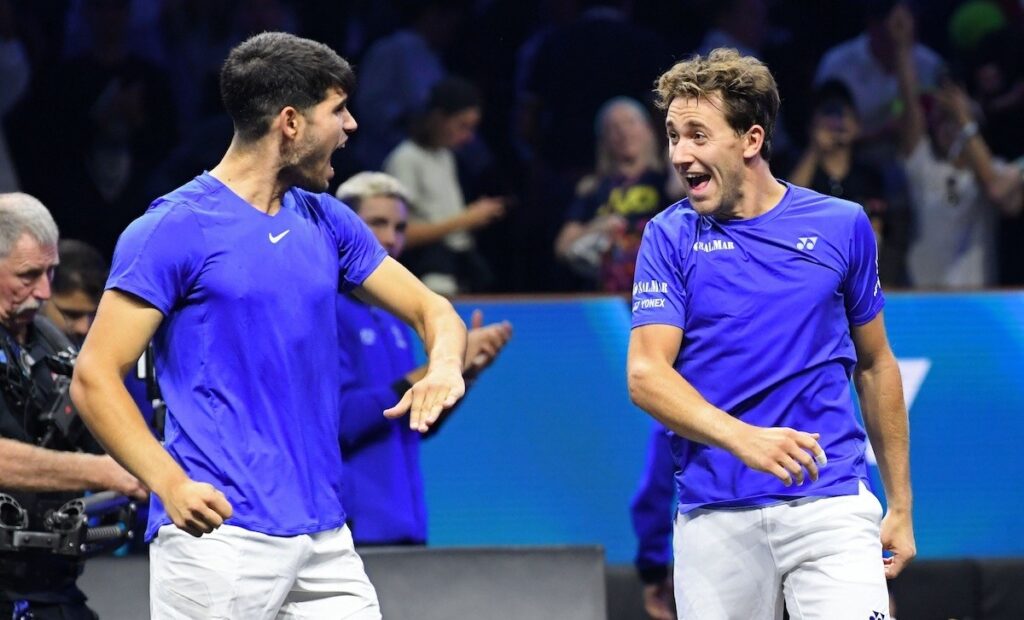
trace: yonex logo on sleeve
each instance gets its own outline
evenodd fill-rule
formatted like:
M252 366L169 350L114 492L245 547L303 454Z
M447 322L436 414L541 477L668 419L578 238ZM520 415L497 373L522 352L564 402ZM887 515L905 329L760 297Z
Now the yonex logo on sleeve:
M813 250L819 237L800 237L796 246L797 249L802 250Z
M653 299L648 299L636 301L633 304L632 308L633 312L643 309L665 308L666 299L662 298L657 298Z

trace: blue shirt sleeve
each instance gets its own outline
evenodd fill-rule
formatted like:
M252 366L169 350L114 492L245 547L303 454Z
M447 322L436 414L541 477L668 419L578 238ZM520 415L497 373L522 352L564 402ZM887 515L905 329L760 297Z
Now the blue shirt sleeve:
M878 273L878 255L875 234L868 217L862 209L857 209L852 231L847 271L843 283L843 293L846 312L851 324L855 326L863 325L869 322L882 310L885 302Z
M351 349L344 345L340 348L339 357L341 366L340 401L341 420L339 430L339 438L343 455L359 449L368 443L372 443L378 435L386 433L396 422L384 416L383 411L397 404L400 398L389 385L366 385L361 382L353 366ZM398 381L402 376L392 377L392 381Z
M649 440L646 470L631 504L631 519L638 543L635 565L643 581L648 584L662 581L668 574L668 567L672 562L672 538L675 491L674 486L674 464L668 432L662 425L655 423Z
M677 245L665 231L663 225L663 220L654 219L645 228L636 264L632 300L632 328L652 324L666 324L684 329L686 317L687 303L681 270L677 260L678 254Z
M324 194L322 198L322 205L325 212L332 221L338 241L339 263L341 278L341 291L347 291L359 286L386 258L387 254L368 227L350 208L331 196Z
M106 288L127 292L144 300L166 316L182 300L187 297L204 262L202 230L187 206L165 202L158 203L128 226L120 237L116 246Z

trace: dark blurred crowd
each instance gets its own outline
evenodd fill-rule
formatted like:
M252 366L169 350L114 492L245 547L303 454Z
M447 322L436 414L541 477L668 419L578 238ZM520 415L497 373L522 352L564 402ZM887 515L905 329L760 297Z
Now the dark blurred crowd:
M109 257L120 231L154 199L217 164L233 132L219 102L218 69L231 47L256 31L284 30L326 42L355 65L359 81L350 106L360 126L347 149L335 154L333 188L360 170L385 170L402 181L413 196L408 259L414 271L439 292L627 291L643 224L684 193L666 161L661 118L650 103L654 79L677 59L730 46L766 61L778 80L783 102L771 163L775 176L862 204L875 224L883 283L892 288L967 289L1024 284L1021 205L1024 141L1024 60L1021 3L1008 0L951 1L665 0L0 0L0 193L20 189L43 200L66 236L84 240Z

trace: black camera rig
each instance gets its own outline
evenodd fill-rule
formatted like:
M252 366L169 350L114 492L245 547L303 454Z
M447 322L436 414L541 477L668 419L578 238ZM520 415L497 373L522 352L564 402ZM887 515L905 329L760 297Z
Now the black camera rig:
M44 530L29 530L29 514L14 497L0 493L0 552L32 550L79 558L85 558L111 551L133 537L132 527L136 511L136 504L131 498L111 491L94 494L68 501L59 508L47 512L43 520ZM95 520L103 524L91 525Z

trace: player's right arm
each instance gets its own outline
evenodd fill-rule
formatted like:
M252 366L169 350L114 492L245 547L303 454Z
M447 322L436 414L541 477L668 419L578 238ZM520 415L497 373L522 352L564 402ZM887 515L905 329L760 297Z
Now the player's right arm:
M818 469L814 457L825 455L817 442L817 435L788 428L762 428L747 424L709 403L672 365L682 345L683 330L675 326L660 324L649 324L634 328L631 333L628 356L628 387L633 402L678 434L690 440L722 448L732 453L751 468L774 475L787 485L803 483L805 468L812 480L818 480Z
M71 396L83 420L110 455L160 497L169 516L176 526L195 536L211 532L232 514L232 509L224 495L209 484L192 481L152 435L123 382L125 374L134 366L162 320L162 313L138 298L112 288L105 292L98 307L96 318L77 360L71 388Z

